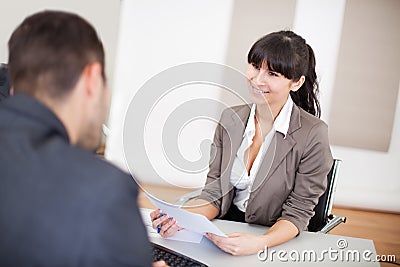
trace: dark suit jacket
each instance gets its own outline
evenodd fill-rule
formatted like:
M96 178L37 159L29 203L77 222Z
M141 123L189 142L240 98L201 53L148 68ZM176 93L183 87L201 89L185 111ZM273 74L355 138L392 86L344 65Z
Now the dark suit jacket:
M10 93L10 86L11 88L10 82L8 76L8 68L6 64L0 64L0 101L1 101L6 98L9 97Z
M326 189L327 175L333 163L329 145L327 126L324 122L301 109L294 104L287 134L285 139L282 133L276 132L272 141L262 161L253 183L245 215L245 222L271 226L278 220L283 219L290 221L298 228L299 232L306 229L310 219L314 214L313 210L319 198ZM227 109L223 113L215 133L212 151L212 158L206 184L199 198L212 202L220 210L219 217L223 217L227 212L234 198L234 188L230 183L230 177L234 159L242 141L243 135L250 112L250 106L244 105Z
M63 125L49 109L29 96L17 95L0 103L0 266L151 266L151 250L136 202L137 198L137 186L132 177L86 151L70 145L67 133Z

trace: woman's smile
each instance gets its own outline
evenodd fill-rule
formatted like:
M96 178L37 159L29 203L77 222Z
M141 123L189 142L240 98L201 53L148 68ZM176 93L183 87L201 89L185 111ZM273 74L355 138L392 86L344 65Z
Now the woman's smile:
M250 87L254 90L255 93L260 94L267 94L270 92L267 90L262 90L256 87L251 84L250 83Z
M256 93L263 94L267 94L270 92L268 91L264 91L259 89L255 87L253 87L253 88Z

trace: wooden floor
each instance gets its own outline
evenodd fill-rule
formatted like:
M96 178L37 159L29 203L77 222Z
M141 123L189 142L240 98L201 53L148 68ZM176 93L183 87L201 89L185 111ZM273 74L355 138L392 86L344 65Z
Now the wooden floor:
M369 239L373 240L376 250L378 255L396 255L396 262L400 262L400 214L385 213L336 207L334 207L333 212L334 214L348 217L347 218L347 222L338 226L329 233L332 234ZM382 263L381 267L392 266L396 266L388 263Z
M378 255L396 255L396 262L400 262L400 214L383 213L379 212L352 209L341 207L334 207L333 212L336 215L347 216L347 222L338 226L328 234L331 234L368 239L374 240L373 241ZM172 203L182 195L192 190L180 189L174 189L166 187L151 185L145 185L143 189L147 192L165 201ZM138 199L140 207L151 208L155 208L143 193L141 192ZM382 263L381 266L383 267L396 266L387 263Z

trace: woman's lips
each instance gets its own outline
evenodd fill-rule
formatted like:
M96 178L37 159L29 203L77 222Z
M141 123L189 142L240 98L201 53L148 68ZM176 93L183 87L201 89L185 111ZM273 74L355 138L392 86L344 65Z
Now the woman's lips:
M262 94L266 94L270 92L268 91L264 91L257 88L253 86L252 85L253 90L257 93Z

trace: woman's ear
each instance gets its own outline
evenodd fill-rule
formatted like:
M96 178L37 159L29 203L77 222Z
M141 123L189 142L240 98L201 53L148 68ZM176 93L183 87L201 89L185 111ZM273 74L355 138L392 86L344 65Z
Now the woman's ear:
M305 80L305 76L303 74L297 82L292 82L291 88L292 89L290 90L295 92L296 91L304 84Z

